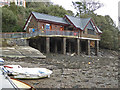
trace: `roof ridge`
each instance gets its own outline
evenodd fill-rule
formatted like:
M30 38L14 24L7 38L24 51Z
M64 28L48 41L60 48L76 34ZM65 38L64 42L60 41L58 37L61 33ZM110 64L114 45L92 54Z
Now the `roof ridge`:
M91 17L85 18L76 17L74 16L66 15L64 16L69 16L74 18L83 19L91 19Z
M63 17L54 16L47 14L36 12L33 11L32 13L36 13L44 15L53 17L58 18L64 19L63 18Z

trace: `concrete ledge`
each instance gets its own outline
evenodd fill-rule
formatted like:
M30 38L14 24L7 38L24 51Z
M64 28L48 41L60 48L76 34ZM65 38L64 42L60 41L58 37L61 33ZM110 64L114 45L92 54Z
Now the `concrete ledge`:
M35 58L33 57L38 58L39 58L43 59L47 57L43 55L40 51L28 46L16 46L14 47L0 47L0 51L2 51L2 54L0 54L1 58L2 56L5 57L20 57L18 58L28 57Z

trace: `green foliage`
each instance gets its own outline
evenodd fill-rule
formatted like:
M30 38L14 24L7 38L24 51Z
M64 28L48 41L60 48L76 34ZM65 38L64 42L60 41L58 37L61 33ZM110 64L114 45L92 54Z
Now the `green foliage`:
M4 32L8 32L10 28L11 30L12 28L13 26L14 28L14 24L15 26L17 22L17 18L12 11L6 8L3 8L2 11L2 31Z
M69 10L70 11L65 10L62 6L56 5L51 4L53 3L47 2L27 2L27 6L26 8L18 6L15 5L15 3L11 3L11 5L10 6L6 6L2 7L2 31L5 32L20 32L24 30L22 29L26 21L26 20L29 16L32 11L38 12L51 15L60 17L64 17L65 14L69 15L73 15L73 12Z

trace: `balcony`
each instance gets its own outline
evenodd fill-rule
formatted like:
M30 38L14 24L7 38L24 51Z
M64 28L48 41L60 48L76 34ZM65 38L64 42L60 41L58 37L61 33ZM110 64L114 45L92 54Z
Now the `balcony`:
M73 31L69 31L65 30L66 31L54 30L38 30L40 31L36 31L31 33L22 32L8 33L0 33L0 36L2 36L2 38L29 38L39 36L59 36L63 37L63 36L67 37L70 36L74 37L78 37L78 32Z

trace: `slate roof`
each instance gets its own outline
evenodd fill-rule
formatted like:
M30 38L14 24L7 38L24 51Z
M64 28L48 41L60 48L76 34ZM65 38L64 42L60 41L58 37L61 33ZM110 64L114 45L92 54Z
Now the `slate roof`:
M81 29L82 30L83 30L91 18L80 18L66 15L66 16L76 27Z
M89 28L89 29L93 29L94 27L93 27L93 24L91 23L88 24L88 23L91 20L91 18L78 18L78 17L73 17L73 16L66 15L66 16L76 27L81 29L81 30L84 30L84 29L86 26L87 25L87 28ZM96 26L97 29L96 32L102 33L102 31ZM87 24L88 24L88 25Z
M31 13L37 18L35 19L37 19L50 21L58 23L67 24L69 24L62 18L58 17L45 14L34 12Z
M94 28L92 23L92 25L90 23L88 24L88 23L91 20L91 18L78 18L78 17L73 17L73 16L65 15L75 26L76 27L79 28L79 29L84 30L86 26L87 25L87 28L93 29L92 28ZM46 21L51 21L51 22L61 23L61 24L69 24L69 22L66 21L64 18L61 18L56 16L51 16L52 15L42 14L42 13L38 13L38 12L32 12L32 13L35 16L36 19L38 19L38 20L46 20ZM97 30L99 33L102 33L102 31L96 26ZM88 24L88 25L87 24Z

